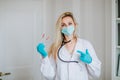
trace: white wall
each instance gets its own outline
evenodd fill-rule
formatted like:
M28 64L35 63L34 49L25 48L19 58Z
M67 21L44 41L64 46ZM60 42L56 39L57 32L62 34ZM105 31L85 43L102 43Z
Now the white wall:
M26 65L29 63L34 65L33 68L37 68L33 70L35 74L34 80L42 79L43 78L39 77L40 74L39 70L40 64L40 59L39 61L40 56L36 53L35 48L40 39L40 37L42 33L46 33L48 35L54 35L55 27L55 23L58 17L62 12L67 11L72 11L77 20L78 24L79 24L78 31L79 36L88 40L92 43L95 49L99 59L101 60L102 64L102 71L101 76L99 80L111 80L111 39L111 0L63 0L34 0L30 1L26 0L27 1L0 1L0 45L0 63L2 63L2 65L0 65L0 71L8 71L5 69L9 67L6 66L11 66L18 65L23 66L25 63ZM50 40L46 42L49 43L48 46L52 43L53 39L54 39L53 36L50 36ZM18 46L20 47L15 47ZM21 59L23 60L22 62Z
M105 27L105 41L106 39L105 44L105 80L112 80L112 74L111 76L112 72L112 43L111 45L112 41L112 0L105 0L105 24L106 22Z

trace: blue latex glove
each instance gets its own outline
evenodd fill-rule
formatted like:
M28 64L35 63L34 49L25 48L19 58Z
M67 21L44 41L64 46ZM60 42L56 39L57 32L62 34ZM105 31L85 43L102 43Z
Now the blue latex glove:
M45 45L43 43L39 43L37 47L37 51L45 58L47 55L48 57L48 54L46 50L45 49Z
M88 50L87 48L85 53L79 50L76 51L80 54L80 60L84 62L85 63L90 64L92 62L92 58L89 53Z

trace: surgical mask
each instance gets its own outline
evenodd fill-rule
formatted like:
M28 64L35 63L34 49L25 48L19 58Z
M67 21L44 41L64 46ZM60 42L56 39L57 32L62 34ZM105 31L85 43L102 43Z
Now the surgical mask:
M66 27L63 27L62 29L62 33L68 36L72 35L74 31L74 26L70 26Z

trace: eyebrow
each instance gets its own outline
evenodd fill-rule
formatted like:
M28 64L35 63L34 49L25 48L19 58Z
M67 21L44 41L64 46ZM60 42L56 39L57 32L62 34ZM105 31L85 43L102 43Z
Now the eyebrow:
M72 21L67 22L70 23L72 23ZM61 24L65 24L63 21Z

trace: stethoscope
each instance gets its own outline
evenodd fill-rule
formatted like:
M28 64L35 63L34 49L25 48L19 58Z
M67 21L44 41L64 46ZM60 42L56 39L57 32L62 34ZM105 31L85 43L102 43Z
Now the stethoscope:
M58 54L57 52L58 56L58 57L62 62L69 63L78 63L78 61L67 61L62 59L59 54L61 53L59 53L61 48L66 44L72 41L70 40L66 42L63 40L61 45L59 49L58 50Z

